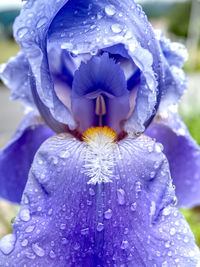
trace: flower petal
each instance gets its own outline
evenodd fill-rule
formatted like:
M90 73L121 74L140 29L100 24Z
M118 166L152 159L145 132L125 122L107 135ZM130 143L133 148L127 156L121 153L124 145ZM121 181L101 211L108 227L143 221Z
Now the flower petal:
M82 63L79 69L75 73L72 88L72 93L71 97L72 109L74 115L80 125L80 130L83 132L89 128L93 126L99 126L99 121L98 114L96 110L96 102L98 97L102 97L105 105L103 113L100 111L103 120L102 123L113 129L117 132L120 132L120 122L125 119L129 111L129 93L126 87L126 82L124 73L121 68L119 63L116 64L113 59L109 57L107 53L102 54L104 55L98 57L96 56L92 57L86 64Z
M187 128L184 124L179 115L174 113L169 113L168 118L160 119L154 121L147 130L146 134L153 138L156 138L157 141L162 143L164 147L164 152L169 162L171 174L173 179L173 182L176 188L176 193L178 200L178 205L182 207L190 208L196 205L200 205L200 148L191 136Z
M42 143L44 141L48 138L54 134L50 129L39 120L35 116L34 118L30 113L24 120L13 137L9 144L4 149L0 151L0 185L1 183L0 192L0 197L4 198L10 201L16 202L20 202L25 185L28 177L28 173L30 169L34 156L37 150Z
M176 104L185 91L187 84L187 80L186 76L184 72L181 68L183 67L184 63L188 58L188 54L186 48L181 43L172 42L167 38L160 31L156 31L156 36L160 44L162 52L162 60L164 68L165 78L165 83L162 89L162 97L161 101L160 110L165 110L169 105Z
M10 58L10 59L7 64L1 64L0 73L0 77L6 86L12 90L11 93L11 99L14 100L21 100L27 105L34 107L34 102L31 91L30 87L29 76L29 64L25 56L22 52L19 52L17 56L15 57Z
M63 123L68 124L69 115L62 105L56 98L53 92L53 88L50 77L48 75L48 66L44 65L46 44L46 41L55 43L63 46L75 55L88 52L93 54L100 49L115 45L120 43L124 45L130 57L141 71L141 84L138 91L136 105L134 112L127 122L125 128L139 132L144 131L146 125L155 114L160 98L160 88L162 88L162 69L160 66L160 48L156 39L153 31L145 15L140 6L130 0L124 2L117 0L98 1L90 0L84 2L80 0L69 1L65 0L57 1L50 0L45 2L41 0L36 1L30 0L24 6L19 17L16 20L14 28L16 40L19 42L31 65L33 73L37 78L36 82L38 94L41 100L50 110L55 119ZM74 123L70 122L70 128L76 127ZM27 24L27 18L30 18L30 25ZM35 62L37 62L37 68L35 66ZM47 68L47 73L43 70ZM39 69L38 64L41 64Z
M27 265L36 266L115 266L151 266L155 265L162 266L190 266L195 266L200 260L200 254L188 225L182 215L174 206L174 193L169 175L168 164L160 149L159 145L144 137L134 139L128 138L116 145L114 152L116 163L113 170L112 182L93 185L88 183L89 178L85 172L86 156L88 145L75 140L68 135L63 134L51 138L41 146L34 160L24 194L21 210L14 224L14 233L3 238L0 242L0 265L12 264L12 267Z

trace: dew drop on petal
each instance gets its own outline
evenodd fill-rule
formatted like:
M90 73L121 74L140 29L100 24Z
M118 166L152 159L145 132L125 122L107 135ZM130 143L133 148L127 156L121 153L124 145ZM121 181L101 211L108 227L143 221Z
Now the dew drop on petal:
M117 24L112 24L111 29L114 33L119 33L123 30L123 26L119 24L115 23Z
M125 191L122 189L118 189L117 192L118 202L120 205L124 205L125 203Z
M66 224L61 224L60 227L61 230L64 230L66 228Z
M23 27L21 28L17 31L17 35L20 39L24 37L24 35L28 32L28 28L27 27Z
M110 219L112 216L112 211L113 210L109 209L105 211L104 214L105 219Z
M98 223L97 227L97 231L100 232L104 229L104 224L102 223Z
M96 195L95 194L95 192L93 188L89 188L89 194L92 196Z
M26 233L30 233L34 230L35 226L33 225L29 225L25 230Z
M174 227L170 229L170 235L173 235L171 236L175 235L176 231L176 229Z
M122 249L127 249L129 246L129 242L125 240L126 241L122 241L121 248Z
M54 259L56 256L55 252L52 250L51 250L49 254L50 258Z
M16 239L16 238L15 234L11 233L13 234L9 234L5 236L2 239L1 237L0 244L0 250L6 255L10 254L13 250L15 245Z
M43 25L47 23L48 20L47 17L44 17L40 18L40 19L37 23L36 27L39 28L43 26Z
M22 239L21 246L23 247L27 246L28 242L27 238L26 240L25 238L23 241Z
M30 213L29 209L22 209L20 212L20 216L21 220L26 222L30 220Z
M81 229L81 234L83 235L87 235L89 232L89 228L83 228L85 229Z
M112 16L116 13L116 9L115 6L111 5L106 5L105 8L105 12L108 16Z
M36 244L32 244L32 248L34 252L37 256L42 257L46 254L45 253L44 249L39 246L38 243L34 243Z
M131 209L132 211L136 211L137 203L135 202L131 204Z

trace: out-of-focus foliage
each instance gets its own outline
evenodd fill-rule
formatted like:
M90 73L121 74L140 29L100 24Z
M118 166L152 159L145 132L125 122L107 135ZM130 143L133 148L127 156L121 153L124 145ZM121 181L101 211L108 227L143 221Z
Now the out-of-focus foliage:
M198 143L200 146L200 113L196 113L198 114L195 114L191 117L188 118L184 120L188 127L191 134Z
M178 3L174 4L174 6L170 13L169 13L167 17L168 21L168 30L177 36L183 37L187 37L191 9L191 5L192 1L186 1L188 2Z
M196 240L198 246L200 247L200 207L197 207L193 209L182 209L181 211L182 213L185 217L191 228L193 233L194 233Z
M13 41L4 40L0 40L0 63L7 62L8 60L11 56L15 56L19 50L19 46Z

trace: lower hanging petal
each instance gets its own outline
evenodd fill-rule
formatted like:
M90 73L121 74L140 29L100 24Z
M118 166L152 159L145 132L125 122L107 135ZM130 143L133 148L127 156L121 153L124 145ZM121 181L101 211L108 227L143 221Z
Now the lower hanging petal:
M169 162L171 174L173 179L173 182L176 188L176 193L178 200L178 205L182 207L189 208L200 204L200 149L195 140L191 136L187 128L183 122L178 114L173 113L169 113L169 116L165 119L159 119L154 121L147 130L146 134L153 138L156 138L157 141L162 143L164 147L164 152Z
M34 156L37 150L42 143L44 141L48 138L54 134L50 128L44 124L38 117L34 117L30 113L24 120L13 137L10 143L4 149L0 151L0 197L1 197L13 202L20 202L25 185L28 177L28 173L30 169Z
M25 189L21 209L13 225L14 232L0 240L0 266L30 266L34 267L53 266L134 266L195 266L200 260L200 254L188 225L182 215L174 206L174 194L169 173L168 164L158 144L144 137L135 139L127 138L117 144L112 142L107 148L108 142L101 151L96 150L98 144L88 139L88 143L78 141L68 135L62 134L48 140L42 145L37 153L29 175L29 179ZM97 175L93 170L98 170L98 174L102 172L108 178L106 182L90 183L90 174ZM96 153L96 159L87 156L88 153ZM98 160L101 155L104 159L101 165ZM105 160L107 159L113 160L113 165Z

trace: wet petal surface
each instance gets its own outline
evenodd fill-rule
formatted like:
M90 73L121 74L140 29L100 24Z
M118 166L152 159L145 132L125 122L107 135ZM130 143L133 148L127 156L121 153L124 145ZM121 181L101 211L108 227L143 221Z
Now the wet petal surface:
M200 204L200 149L197 143L191 136L187 128L184 124L179 115L170 112L168 118L164 119L157 120L151 124L151 126L147 129L146 134L150 136L163 144L164 148L164 152L168 159L173 182L176 188L175 190L178 200L178 205L181 207L191 208L192 207Z
M4 149L0 151L0 197L4 198L10 201L16 202L20 202L24 188L28 178L28 174L36 152L40 145L48 138L54 134L51 129L38 119L30 114L30 115L26 117L20 126L10 142Z
M0 265L12 264L13 267L26 265L37 266L109 266L152 266L156 264L160 266L195 266L200 259L199 252L194 242L194 238L184 218L174 206L174 192L172 187L167 163L159 145L143 137L135 139L128 138L116 145L113 154L116 161L110 174L110 182L95 184L88 183L89 179L85 168L87 161L86 154L89 148L89 144L79 142L67 135L61 135L52 138L43 144L35 158L24 193L21 210L14 224L14 233L3 238L0 242Z

